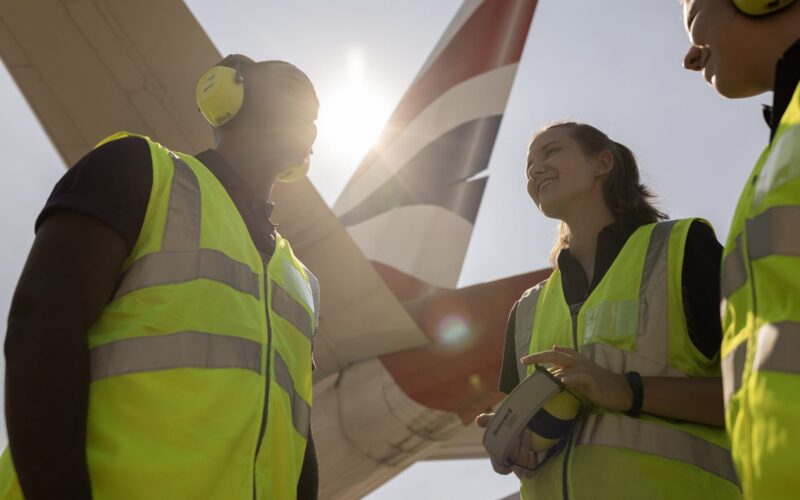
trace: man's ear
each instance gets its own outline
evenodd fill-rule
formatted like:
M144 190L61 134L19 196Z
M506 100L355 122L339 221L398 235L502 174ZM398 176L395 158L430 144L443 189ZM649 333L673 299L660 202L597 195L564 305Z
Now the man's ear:
M611 173L614 167L614 157L612 153L607 150L602 150L597 156L597 160L594 167L596 177L601 177L607 175Z

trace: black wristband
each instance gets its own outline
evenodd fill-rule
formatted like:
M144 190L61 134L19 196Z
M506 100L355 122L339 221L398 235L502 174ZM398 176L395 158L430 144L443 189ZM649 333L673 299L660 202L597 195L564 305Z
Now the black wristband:
M631 417L638 417L641 411L643 404L643 382L639 372L632 371L625 374L633 394L633 401L630 409L624 412L627 415Z

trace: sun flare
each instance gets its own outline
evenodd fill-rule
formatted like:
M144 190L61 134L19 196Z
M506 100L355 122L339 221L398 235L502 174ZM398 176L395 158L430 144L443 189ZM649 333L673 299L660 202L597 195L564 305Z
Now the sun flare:
M378 137L391 111L388 101L366 78L365 61L362 51L353 48L347 55L347 77L323 90L320 96L320 108L317 122L319 143L318 147L343 160L354 162L360 161Z

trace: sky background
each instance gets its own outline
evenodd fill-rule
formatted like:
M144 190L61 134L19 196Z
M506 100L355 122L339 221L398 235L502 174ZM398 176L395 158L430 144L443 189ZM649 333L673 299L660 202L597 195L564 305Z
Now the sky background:
M595 125L637 153L644 181L660 196L660 206L673 217L701 216L711 221L723 242L741 186L769 136L759 108L772 99L769 95L734 102L722 99L696 75L680 68L687 44L677 0L540 0L489 166L489 180L459 283L464 286L546 267L556 223L541 216L527 196L523 174L528 140L531 133L550 121L573 118ZM334 1L190 0L186 2L221 53L241 52L257 59L285 59L305 70L314 82L321 100L319 131L310 178L327 202L332 204L460 5L461 0L340 0ZM6 316L13 291L32 241L34 220L65 167L5 69L0 65L0 133L5 159L0 166L0 314ZM516 479L494 475L485 459L418 463L373 493L369 499L498 499L516 490ZM0 446L7 442L2 424Z

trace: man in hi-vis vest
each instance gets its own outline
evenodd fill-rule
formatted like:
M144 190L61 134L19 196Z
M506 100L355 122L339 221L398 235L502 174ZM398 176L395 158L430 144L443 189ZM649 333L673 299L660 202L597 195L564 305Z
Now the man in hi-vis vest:
M37 221L36 237L12 303L6 343L6 405L10 447L0 459L0 499L269 499L316 498L317 466L310 430L313 342L319 315L319 293L316 279L295 256L269 219L272 206L268 201L274 180L290 182L304 176L316 134L317 98L311 82L298 68L281 61L258 62L239 55L227 57L201 77L196 90L198 107L215 131L216 147L193 156L168 149L151 138L121 132L107 138L72 167L58 183Z
M800 286L800 2L789 0L690 0L683 2L686 25L692 45L683 63L687 69L697 71L725 97L740 98L774 91L773 106L764 110L771 132L770 141L745 184L730 229L722 263L722 306L724 338L721 353L727 428L745 499L798 499L800 482Z

